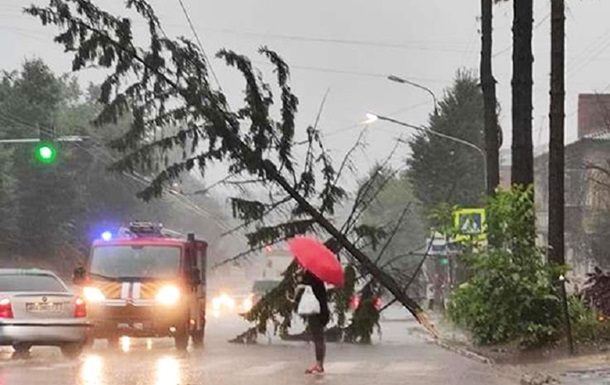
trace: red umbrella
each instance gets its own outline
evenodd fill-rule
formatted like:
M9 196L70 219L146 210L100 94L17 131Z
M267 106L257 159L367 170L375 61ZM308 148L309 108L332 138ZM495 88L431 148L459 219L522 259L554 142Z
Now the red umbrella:
M323 244L313 238L305 237L295 237L288 241L289 249L303 268L309 271L323 281L338 286L342 286L344 282L344 276L342 267L336 255Z

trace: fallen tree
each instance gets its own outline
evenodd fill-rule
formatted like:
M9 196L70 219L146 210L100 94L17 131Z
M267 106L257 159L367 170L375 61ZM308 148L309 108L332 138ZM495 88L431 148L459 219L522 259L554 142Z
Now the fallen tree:
M210 164L222 162L228 166L229 172L237 177L253 178L260 187L285 193L285 201L294 204L293 214L310 217L279 229L269 229L267 235L277 240L316 230L323 230L366 271L385 288L430 331L434 331L418 303L408 296L401 286L389 273L378 266L325 216L333 213L334 204L346 193L335 184L336 171L324 156L317 160L322 176L322 196L313 196L317 178L313 171L314 161L306 161L310 168L299 174L293 155L295 120L298 102L290 87L288 65L273 51L263 47L259 52L274 65L280 96L279 120L274 119L271 109L274 100L271 88L254 69L249 58L225 49L216 55L241 72L246 82L244 106L236 111L231 109L224 94L210 85L206 55L202 48L184 37L173 39L166 36L153 9L146 0L130 0L126 1L127 10L146 21L147 29L143 37L128 18L107 13L90 0L51 0L47 7L31 6L24 11L39 19L43 25L53 25L61 29L55 40L73 55L73 71L94 67L110 69L101 87L100 102L105 106L94 122L100 126L114 122L127 112L132 114L130 130L112 143L112 147L125 155L112 168L122 172L140 172L155 176L149 186L138 195L146 201L162 195L170 184L179 179L180 175L197 167L203 175ZM244 220L262 220L264 212L274 209L265 203L243 200L234 207L235 215ZM174 147L183 149L182 160L171 164L166 156ZM183 127L176 132L167 134L165 129L169 126ZM321 199L318 209L311 201L317 198ZM147 46L139 46L138 41L148 41ZM309 132L310 143L316 134Z

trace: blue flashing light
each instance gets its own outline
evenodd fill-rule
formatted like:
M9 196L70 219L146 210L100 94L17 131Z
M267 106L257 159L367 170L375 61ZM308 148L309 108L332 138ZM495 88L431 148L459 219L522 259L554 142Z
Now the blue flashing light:
M108 231L106 231L101 234L101 236L102 240L106 241L110 241L112 238L112 233Z

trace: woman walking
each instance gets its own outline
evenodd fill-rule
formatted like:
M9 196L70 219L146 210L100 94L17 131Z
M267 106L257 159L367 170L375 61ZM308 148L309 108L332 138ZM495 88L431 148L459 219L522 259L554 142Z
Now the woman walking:
M315 347L316 363L306 370L306 373L324 373L324 364L326 352L326 346L324 330L329 320L328 297L325 282L340 288L344 283L344 276L343 269L337 256L323 244L310 237L297 236L288 241L288 246L303 272L299 272L297 296L298 304L297 312L301 315L306 317L308 325Z
M296 303L300 304L306 291L307 286L311 287L312 292L319 304L319 312L311 314L303 314L307 321L308 326L315 348L315 355L316 363L306 370L306 374L324 373L324 364L326 353L325 328L329 321L328 297L325 285L320 279L308 271L304 271L300 278L300 283L297 288Z

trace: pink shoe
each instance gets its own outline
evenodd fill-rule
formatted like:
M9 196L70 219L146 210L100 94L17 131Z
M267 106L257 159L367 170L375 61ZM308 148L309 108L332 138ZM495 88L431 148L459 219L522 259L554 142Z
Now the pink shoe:
M320 366L317 364L316 364L312 366L305 371L306 374L320 374L324 373L324 369Z

